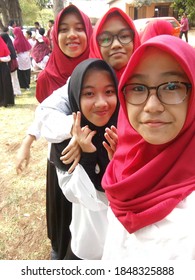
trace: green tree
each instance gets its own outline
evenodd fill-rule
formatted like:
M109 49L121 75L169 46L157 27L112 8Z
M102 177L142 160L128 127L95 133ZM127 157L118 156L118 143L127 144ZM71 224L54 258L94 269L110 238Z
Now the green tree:
M11 19L16 21L18 25L21 25L22 23L22 14L19 2L18 0L0 0L0 28L1 28L8 25L9 20L11 20Z
M193 23L195 20L195 9L194 0L175 0L173 4L172 3L172 7L173 7L175 11L177 11L179 16L180 16L185 12L188 16L190 22Z

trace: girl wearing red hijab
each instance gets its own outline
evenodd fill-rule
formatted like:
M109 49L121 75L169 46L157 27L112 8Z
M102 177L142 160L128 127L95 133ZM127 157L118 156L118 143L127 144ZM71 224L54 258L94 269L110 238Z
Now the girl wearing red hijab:
M74 69L79 63L89 57L89 39L92 33L92 26L88 17L74 5L70 5L61 11L56 18L53 30L53 49L46 67L38 76L36 91L36 97L39 102L41 102L47 97L53 93L53 91L63 86ZM81 17L82 23L77 23L69 27L70 33L67 37L68 27L67 22L71 22L71 14L77 14ZM73 28L77 30L78 35L75 35L74 32L71 34ZM83 35L86 37L83 41Z
M195 120L194 116L195 92L194 64L195 58L195 53L192 47L174 36L160 35L145 42L133 54L119 85L119 97L122 109L118 125L123 126L124 119L128 121L125 136L118 133L118 144L115 154L104 175L102 183L110 204L108 217L109 221L109 227L103 259L111 259L115 257L119 259L138 260L186 260L195 259L195 224L194 220L195 206L195 158L194 154L195 144Z
M50 95L52 96L54 91L66 84L68 77L71 76L73 70L80 62L88 58L89 54L89 42L92 31L92 26L89 17L82 12L74 5L69 5L59 13L55 21L53 32L53 49L48 62L44 70L38 76L36 91L36 96L39 102L40 102ZM46 206L47 224L48 236L51 241L52 247L51 259L62 259L65 257L68 244L70 240L70 234L69 227L71 219L71 203L66 200L59 187L55 167L50 160L48 160L47 173L47 188L46 193L47 197L46 201L47 205ZM16 167L18 173L23 170L23 163L26 161L28 163L30 156L30 147L33 141L40 136L40 119L35 119L35 121L29 129L27 137L25 138L17 155L17 163ZM50 155L52 157L52 151Z
M10 52L6 44L2 38L0 36L0 107L2 106L6 107L9 105L14 105L14 98L13 89L12 85L10 72L9 67L7 63L8 62L11 60L10 53Z
M28 42L23 33L20 27L15 27L13 32L15 37L13 44L17 54L18 66L18 76L20 87L25 89L29 90L30 86L31 65L30 53L31 47L31 46L29 42Z
M113 67L118 79L119 80L133 52L140 44L139 37L132 20L125 12L118 8L111 8L97 23L94 28L90 43L90 58L97 58L105 60L109 65ZM62 129L62 128L66 122L66 128L68 127L67 106L66 89L64 89L59 92L45 100L39 107L37 111L38 116L43 119L44 125L44 131L42 131L42 135L50 142L54 143L63 141L67 135L67 130ZM71 172L78 162L78 158L74 154L75 161L70 170ZM66 149L73 151L75 148L75 142ZM72 162L71 159L68 163Z
M132 20L126 13L117 7L113 7L106 12L102 18L97 22L94 28L90 44L90 57L95 58L103 59L113 67L119 80L131 56L134 51L140 44L139 36Z

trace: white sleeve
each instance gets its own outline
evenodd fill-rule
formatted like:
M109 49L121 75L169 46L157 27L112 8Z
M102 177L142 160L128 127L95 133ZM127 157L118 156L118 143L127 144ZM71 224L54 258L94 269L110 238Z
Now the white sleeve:
M0 57L1 62L9 62L11 59L10 55L9 55L5 57Z
M46 138L47 141L54 143L59 143L71 137L70 131L71 131L73 120L68 97L68 87L69 79L66 84L62 87L53 92L53 93L40 104L38 106L35 113L36 118L39 119L42 125L41 128L41 135Z
M81 204L88 209L92 211L101 211L105 209L107 209L108 203L105 193L99 191L95 189L95 188L89 177L82 166L78 164L73 172L74 173L69 174L66 172L62 171L57 168L57 173L59 185L62 190L63 193L69 201L73 203L77 203Z

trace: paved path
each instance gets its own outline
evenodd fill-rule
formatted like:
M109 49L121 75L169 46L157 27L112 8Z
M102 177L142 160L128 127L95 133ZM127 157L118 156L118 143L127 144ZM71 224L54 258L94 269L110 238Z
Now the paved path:
M192 30L189 30L188 34L188 38L189 44L193 46L194 48L195 46L195 29L190 29ZM185 40L184 34L182 39Z

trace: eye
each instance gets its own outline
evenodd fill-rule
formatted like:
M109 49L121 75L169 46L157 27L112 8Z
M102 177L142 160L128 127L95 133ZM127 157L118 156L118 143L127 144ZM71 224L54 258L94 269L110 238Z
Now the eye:
M116 95L116 91L113 87L113 89L110 89L106 90L106 95Z
M82 92L82 94L81 95L85 97L90 97L94 96L94 93L91 91L85 91L87 92Z
M165 86L166 91L167 90L174 90L180 88L180 85L176 83L171 82L169 83Z
M137 86L132 86L131 90L134 91L138 92L142 92L146 90L146 87L142 85L135 85Z
M112 37L110 34L106 33L102 33L102 34L98 36L98 41L100 44L104 44L110 42Z
M75 26L75 30L79 32L81 32L85 31L85 29L83 25L84 24L77 24L79 25Z
M64 33L68 32L68 29L66 28L60 28L58 32L60 33Z

